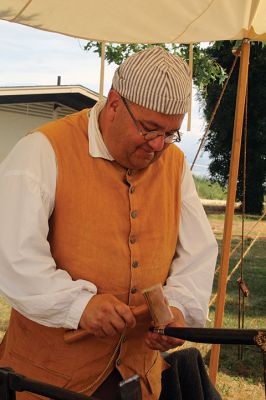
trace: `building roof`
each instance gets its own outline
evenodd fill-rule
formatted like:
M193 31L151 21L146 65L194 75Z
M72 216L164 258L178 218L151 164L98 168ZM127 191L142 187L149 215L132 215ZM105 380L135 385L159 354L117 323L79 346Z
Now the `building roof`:
M98 100L99 94L80 85L58 85L54 86L30 86L8 87L0 87L0 111L11 112L26 115L36 116L51 119L59 118L80 110L87 108L91 108Z
M34 86L4 87L0 88L0 104L9 104L32 103L52 102L72 108L75 110L80 110L84 108L91 108L98 100L99 94L80 85L57 85L55 86Z

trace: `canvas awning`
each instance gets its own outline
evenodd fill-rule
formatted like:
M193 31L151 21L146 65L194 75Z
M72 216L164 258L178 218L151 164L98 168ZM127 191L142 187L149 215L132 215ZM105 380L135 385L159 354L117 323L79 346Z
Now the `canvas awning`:
M185 43L248 38L253 40L266 41L266 0L260 0L135 0L131 1L119 0L100 0L96 1L88 0L65 1L59 0L1 0L0 9L0 19L18 23L44 30L80 38L100 41L132 43L168 43L172 42Z

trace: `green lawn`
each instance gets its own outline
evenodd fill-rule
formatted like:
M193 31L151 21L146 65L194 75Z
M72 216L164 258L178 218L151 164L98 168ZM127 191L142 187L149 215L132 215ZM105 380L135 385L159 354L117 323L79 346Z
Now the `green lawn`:
M223 395L223 399L241 399L246 398L259 400L264 399L262 354L259 348L255 346L244 346L242 349L243 355L242 359L239 359L239 346L234 346L225 345L221 346L220 363L218 383L218 388ZM257 241L244 261L243 268L243 278L249 290L249 296L245 298L244 307L244 328L249 329L266 328L266 261L265 257L266 253L266 243L265 238ZM237 279L241 276L238 270L228 283L227 290L224 320L224 327L233 328L238 328L238 306L239 300ZM240 257L240 249L238 249L231 259L230 264L230 271ZM209 318L210 318L209 326L213 326L215 307L210 308ZM209 349L205 348L205 356L207 365L209 358ZM213 290L216 294L218 277L216 275ZM250 240L245 240L245 248L249 245ZM233 244L237 243L236 239Z
M218 182L212 183L207 179L202 177L194 176L193 176L196 188L200 198L205 199L226 200L226 197L227 193L225 189L220 186Z

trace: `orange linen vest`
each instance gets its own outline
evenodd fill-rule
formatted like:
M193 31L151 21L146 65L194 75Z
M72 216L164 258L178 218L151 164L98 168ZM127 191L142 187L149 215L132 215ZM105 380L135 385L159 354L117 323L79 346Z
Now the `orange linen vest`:
M81 279L93 282L98 287L98 293L111 293L129 305L141 305L144 301L141 290L158 283L164 284L167 278L172 260L175 254L179 223L181 178L183 165L183 153L174 145L169 146L158 160L147 168L139 171L126 170L115 162L89 156L88 146L88 109L47 124L38 129L48 138L56 154L58 171L55 208L49 222L50 226L49 242L57 267L68 271L74 280ZM30 320L13 310L8 331L1 349L2 355L1 365L9 366L26 376L90 395L105 379L115 365L125 379L137 373L141 378L143 399L158 399L161 388L161 372L165 367L159 352L150 350L144 344L143 337L150 323L147 318L139 319L136 328L126 331L122 337L99 339L92 336L72 344L66 344L63 339L64 329L46 327ZM30 394L24 397L20 394L17 399L31 399Z

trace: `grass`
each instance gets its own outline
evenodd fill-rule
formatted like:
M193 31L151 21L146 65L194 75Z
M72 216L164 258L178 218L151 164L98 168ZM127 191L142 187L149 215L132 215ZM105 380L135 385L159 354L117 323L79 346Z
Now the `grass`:
M196 187L198 193L200 198L205 199L226 200L226 197L227 193L225 189L220 186L218 182L212 183L207 179L202 177L194 176L193 176Z
M218 378L218 389L223 396L223 399L238 399L250 397L257 400L264 399L263 372L262 354L259 348L255 346L244 346L242 349L243 355L242 359L239 359L239 350L238 346L225 346L221 346L219 377ZM266 298L265 293L266 271L265 265L266 243L264 239L258 240L245 259L243 266L243 278L249 290L249 296L245 298L244 307L244 328L251 329L266 328ZM239 270L228 283L225 308L224 327L238 328L238 304L239 300L237 280L241 274ZM240 257L240 249L231 258L230 262L229 273ZM209 316L211 321L210 325L213 325L215 309L211 306ZM217 291L218 276L216 275L213 292ZM208 366L209 354L209 350L205 349L205 358ZM246 249L251 240L246 240L244 244ZM233 240L233 246L238 241ZM220 239L218 244L221 245Z
M10 312L10 308L7 304L5 300L0 296L0 342L2 338L6 329L7 329L9 318Z
M264 391L262 354L259 348L255 346L246 346L242 348L242 360L239 356L240 349L236 346L227 346L225 345L221 347L219 370L217 381L217 387L224 400L247 398L261 400L265 398ZM260 231L262 238L258 239L246 257L243 262L243 278L249 290L249 296L245 298L244 307L244 328L249 329L266 328L266 298L265 294L266 270L265 260L266 248L265 234L266 232L266 225L265 220L254 226L259 217L251 216L247 216L245 223L245 232L251 230L248 236L244 241L244 252L250 244L253 237ZM223 327L238 328L238 303L239 299L237 279L241 276L239 269L232 277L227 286L225 310L223 323ZM213 214L208 216L217 238L219 246L219 255L221 254L222 235L224 220L224 215ZM233 228L233 233L232 248L240 242L241 226L241 216L235 214ZM238 249L231 257L230 260L229 273L241 257L241 245ZM207 366L209 362L210 350L210 346L199 345ZM210 308L209 317L211 321L207 324L212 327L215 315L215 306ZM212 293L216 293L218 285L218 274L216 274ZM220 261L220 256L219 257L217 265Z
M217 219L223 221L224 221L225 217L225 215L223 214L208 214L208 218L211 222L212 219ZM258 221L258 219L262 216L245 214L244 217L245 221L254 221L254 223ZM234 217L234 224L238 223L242 221L242 214L235 214ZM264 216L263 221L266 221L266 217L265 218Z
M250 400L265 400L264 393L262 353L256 346L246 346L242 347L243 355L242 359L239 359L238 352L238 346L222 345L221 348L219 368L217 379L217 388L221 395L223 400L240 400L248 398ZM259 239L252 248L250 252L244 260L244 280L249 290L249 295L245 300L245 313L244 328L249 329L266 328L266 265L265 261L266 247L265 235L263 239ZM236 282L239 275L239 270L228 283L223 327L238 328L238 287ZM0 341L8 324L9 313L9 309L4 300L0 298ZM221 239L223 227L224 217L216 214L209 216L211 225L216 227L214 229L221 251ZM190 343L186 343L185 346L190 346L197 347L200 351L204 359L207 369L209 364L211 345ZM239 259L241 245L231 258L229 270L231 271L233 267ZM208 327L212 327L214 323L215 308L210 307ZM233 238L232 246L239 242L241 230L238 227ZM254 234L261 228L265 230L265 221L256 226ZM218 275L216 275L214 282L213 293L217 293ZM244 242L245 249L250 243L252 238L248 237ZM239 216L235 216L234 220L237 227L239 222ZM253 215L249 223L254 225L254 219Z

